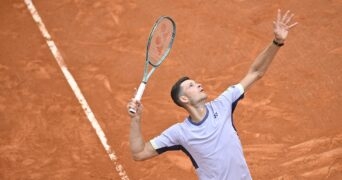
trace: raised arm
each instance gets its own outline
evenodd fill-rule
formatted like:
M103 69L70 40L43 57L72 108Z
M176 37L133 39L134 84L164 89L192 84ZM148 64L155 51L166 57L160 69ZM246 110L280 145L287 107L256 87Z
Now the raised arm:
M157 155L159 154L155 151L150 142L145 142L142 135L141 130L141 119L142 111L143 107L141 103L133 99L128 103L127 107L129 115L131 119L130 132L130 145L132 156L134 160L139 161L151 158ZM136 109L136 113L132 113L128 110L131 108Z
M273 40L255 59L246 75L240 82L246 91L250 88L251 85L263 76L274 58L276 54L282 45L284 45L284 41L286 40L288 33L290 29L297 25L297 22L293 23L291 21L294 14L290 14L290 11L288 11L283 15L282 15L280 10L278 10L276 21L273 22L273 28L274 34L275 36Z

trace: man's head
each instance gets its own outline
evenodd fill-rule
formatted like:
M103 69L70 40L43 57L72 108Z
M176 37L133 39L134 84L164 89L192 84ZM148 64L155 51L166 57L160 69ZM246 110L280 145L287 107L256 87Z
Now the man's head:
M181 84L185 81L190 79L190 78L186 76L181 78L172 86L171 93L171 97L175 104L181 107L182 107L182 103L179 98L179 97L181 94L182 89L181 88Z
M171 96L174 103L183 108L185 104L196 104L201 101L205 101L207 97L207 95L204 91L201 84L197 83L193 80L186 76L181 78L172 86L171 92Z

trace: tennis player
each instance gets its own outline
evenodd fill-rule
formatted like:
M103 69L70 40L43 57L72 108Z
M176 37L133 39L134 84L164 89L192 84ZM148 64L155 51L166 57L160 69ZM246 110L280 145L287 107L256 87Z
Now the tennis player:
M246 91L259 79L263 76L280 48L284 43L288 35L289 30L297 25L297 23L292 23L293 14L288 11L282 15L280 10L278 10L277 18L273 23L274 38L268 46L255 59L246 75L238 84L228 87L224 92L211 102L207 102L207 95L201 84L187 77L183 77L174 84L171 90L171 96L175 104L185 109L189 114L182 123L177 123L168 128L159 135L149 141L145 142L142 136L141 129L141 119L143 106L140 102L133 99L128 103L127 108L132 108L136 110L136 113L128 112L131 119L130 136L130 146L133 159L139 161L148 159L170 150L181 150L190 158L200 180L229 180L252 179L251 175L246 162L238 135L233 123L233 119L232 115L239 100L243 98Z

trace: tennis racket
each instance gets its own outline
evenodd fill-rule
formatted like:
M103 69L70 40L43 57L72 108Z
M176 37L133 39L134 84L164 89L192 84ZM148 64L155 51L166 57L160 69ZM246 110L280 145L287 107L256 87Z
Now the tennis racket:
M140 101L148 81L151 76L155 70L159 67L169 54L173 44L176 33L176 26L174 21L169 17L165 16L161 16L154 24L149 36L147 44L146 54L146 58L144 70L143 77L138 89L134 98L135 100ZM136 113L135 109L131 108L128 110L132 113Z

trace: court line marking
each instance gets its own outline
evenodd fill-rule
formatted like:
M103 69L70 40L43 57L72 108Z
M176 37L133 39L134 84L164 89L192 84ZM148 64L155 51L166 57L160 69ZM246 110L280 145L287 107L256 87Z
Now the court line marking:
M126 172L121 164L117 162L117 157L115 153L107 143L107 139L94 114L90 108L86 100L72 75L69 71L60 52L51 37L38 13L38 12L31 0L24 0L27 7L42 34L45 39L48 46L59 66L63 73L66 79L73 91L80 104L93 128L95 129L96 133L108 155L111 161L114 163L116 171L117 171L121 179L122 180L130 180Z

